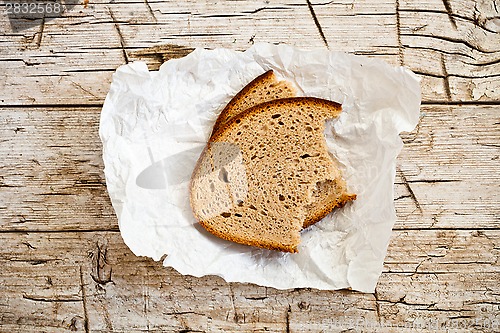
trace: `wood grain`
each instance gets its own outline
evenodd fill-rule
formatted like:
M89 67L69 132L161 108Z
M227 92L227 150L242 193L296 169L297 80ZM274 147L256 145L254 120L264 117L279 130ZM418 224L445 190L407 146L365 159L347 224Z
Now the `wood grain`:
M98 135L99 109L67 108L69 109L34 109L0 110L0 136L2 140L0 147L0 213L0 230L65 230L80 229L105 230L117 228L116 219L106 192L101 155L102 148Z
M60 17L18 22L0 14L0 127L0 332L268 332L445 332L500 332L499 266L500 234L500 125L498 113L500 82L500 2L483 0L367 0L340 2L315 0L211 1L99 0L82 2ZM324 291L300 289L282 291L250 284L228 283L215 276L199 278L184 276L151 260L135 256L122 241L115 216L106 191L98 130L100 111L115 69L125 63L142 59L153 71L169 59L185 56L196 47L226 47L243 51L258 41L289 44L304 48L326 48L385 60L393 65L404 65L420 75L423 99L420 123L414 131L402 135L405 146L398 159L394 201L398 217L376 292L368 295L349 291ZM0 3L0 11L5 14L5 3ZM13 27L22 22L26 29Z
M7 73L16 73L0 78L0 105L12 105L101 104L107 92L113 71L121 64L135 60L147 60L154 70L165 60L185 55L187 51L195 47L227 47L244 50L257 41L286 43L306 48L321 47L384 59L394 65L403 64L422 76L423 101L498 101L500 43L490 8L486 4L476 6L476 11L449 15L441 2L436 8L416 10L413 3L401 3L397 12L393 2L330 3L297 1L288 2L268 1L264 4L248 2L218 2L209 6L202 2L189 1L178 3L174 9L169 2L143 2L122 1L110 3L96 2L86 8L79 7L56 19L44 22L44 26L32 26L20 32L12 32L7 16L0 17L0 27L5 37L0 53L0 69ZM451 24L450 17L455 18L456 29Z
M2 329L17 329L28 323L27 329L50 328L57 332L66 329L97 331L143 331L160 330L177 331L188 330L212 332L223 331L263 331L282 332L286 330L321 332L337 325L347 329L356 327L351 321L361 320L369 326L384 322L387 326L424 320L458 321L462 318L476 318L480 320L498 320L500 297L496 292L498 272L499 230L469 231L414 230L394 232L383 273L375 294L362 294L348 291L332 292L304 289L283 291L246 284L226 283L219 277L196 278L182 275L151 260L134 256L123 243L118 232L1 233L0 263L4 268L0 273L3 291L0 295L0 307L4 308L2 316ZM24 309L11 312L7 309Z
M117 230L117 223L106 191L98 130L100 109L96 108L17 108L5 109L0 112L0 136L2 140L0 147L0 231L10 231ZM415 131L404 135L405 146L400 155L395 197L395 203L398 216L397 228L490 228L499 226L499 185L500 127L498 123L498 109L494 106L424 106L419 126Z

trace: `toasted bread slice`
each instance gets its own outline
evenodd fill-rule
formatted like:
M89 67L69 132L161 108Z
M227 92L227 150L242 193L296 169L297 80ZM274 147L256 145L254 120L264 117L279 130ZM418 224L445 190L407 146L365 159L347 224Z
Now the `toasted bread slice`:
M323 187L331 188L330 184L335 184L335 199L321 204L319 216L356 197L347 193L345 184L336 166L329 155L323 133L326 119L337 117L341 110L340 105L331 101L306 97L273 100L259 104L233 117L215 132L198 162L191 180L190 200L194 215L203 227L213 234L221 238L243 244L288 252L297 252L297 247L300 242L300 235L310 207L315 207Z
M217 132L219 128L225 124L233 117L258 104L276 99L295 97L296 93L296 89L289 81L279 81L272 70L268 70L250 82L233 98L221 112L216 121L212 133ZM318 185L314 193L315 201L308 206L308 212L302 228L309 227L322 219L330 212L326 209L330 207L332 202L342 201L340 197L344 194L339 190L343 185L338 185L336 181L325 181Z

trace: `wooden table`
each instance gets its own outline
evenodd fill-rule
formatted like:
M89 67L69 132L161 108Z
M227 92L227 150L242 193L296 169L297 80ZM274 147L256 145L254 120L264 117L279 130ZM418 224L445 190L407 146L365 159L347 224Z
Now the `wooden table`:
M26 21L24 29L14 26L3 2L0 23L0 332L135 332L140 331L195 332L241 331L304 332L376 331L381 332L441 332L500 331L500 279L498 258L500 247L500 160L500 2L482 0L377 0L315 1L304 0L228 1L155 1L147 0L85 1L72 7L67 0L68 11L58 17ZM98 128L100 111L114 71L119 65L135 60L145 60L151 69L157 69L163 61L188 54L194 47L246 49L256 41L292 44L304 48L324 47L385 60L391 64L407 66L420 76L423 95L420 124L415 131L403 135L405 146L398 160L395 203L398 217L380 281L374 294L306 289L282 291L249 284L227 283L217 277L196 278L182 275L151 260L134 256L122 241L105 186Z

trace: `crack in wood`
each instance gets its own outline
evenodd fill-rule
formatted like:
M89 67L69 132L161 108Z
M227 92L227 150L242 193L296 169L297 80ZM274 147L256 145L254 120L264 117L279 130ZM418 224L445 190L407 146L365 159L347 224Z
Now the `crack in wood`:
M419 180L407 180L408 183L445 183L456 182L460 182L463 180L447 179L423 179Z
M233 311L233 320L235 323L239 323L240 321L240 316L236 308L235 301L235 297L231 282L228 285L230 294L229 294Z
M219 36L221 37L234 36L234 34L232 33L185 33L181 34L173 34L169 36L176 37L215 37Z
M149 0L144 0L144 3L149 13L153 18L156 23L157 21L157 19L148 1Z
M244 296L245 299L250 300L256 301L259 300L259 301L264 300L268 298L267 296L256 297Z
M396 28L398 47L398 59L400 66L404 66L404 50L401 37L401 33L400 12L400 7L399 0L395 0L396 12Z
M421 213L423 213L423 211L420 204L415 195L406 177L398 165L397 170L399 172L402 179L406 188L410 194L411 197L416 207L420 212Z
M286 333L290 333L290 318L291 313L292 309L291 311L291 306L289 303L288 306L286 313Z
M248 11L242 11L242 13L247 14L255 14L261 11L268 10L292 10L292 8L285 7L281 7L277 6L279 7L261 7L254 10Z
M116 70L116 68L99 68L95 69L75 69L63 70L60 72L65 73L86 73L105 72L115 72Z
M46 233L50 234L63 233L86 233L107 232L111 232L116 233L120 232L119 228L117 225L116 228L108 228L110 227L100 229L94 228L96 229L66 229L62 230L42 229L31 229L33 230L20 229L0 230L0 234L18 233L22 234L31 233ZM23 222L34 222L29 220Z
M89 181L81 179L82 180L76 180L73 185L70 189L74 187L87 188L101 188L106 187L106 182L103 180ZM87 163L90 161L86 160L75 160L75 162L82 163Z
M162 313L162 315L173 316L181 315L192 314L200 316L206 316L202 313L200 313L193 311L173 311L175 312L170 312Z
M500 74L496 74L477 76L471 76L459 74L452 74L446 73L447 75L436 74L432 73L424 72L416 70L413 70L414 73L419 75L424 76L442 79L446 79L446 77L451 78L449 77L454 77L468 79L482 79L487 78L500 77Z
M394 12L365 12L363 13L356 13L340 14L336 14L337 17L356 17L371 16L375 16L379 17L386 16L390 17L394 16ZM315 6L317 5L316 3Z
M429 24L425 24L414 28L412 28L412 31L417 32L415 31L419 31L427 27L428 25Z
M230 14L204 14L194 13L193 16L197 16L203 18L225 18L240 17L244 17L247 15L242 14L238 14L234 13Z
M83 109L80 111L88 112L90 108L98 109L102 109L104 103L100 103L76 104L78 103L72 104L47 104L41 103L39 104L6 104L0 105L0 110L25 109L45 109L50 108L59 109L59 111L65 111L71 112L78 111L78 109Z
M141 284L142 288L142 292L143 302L144 303L143 307L143 311L146 322L146 325L149 332L150 329L150 320L148 316L149 314L149 300L150 298L148 286L149 282L149 275L147 269L145 272L145 279L143 279Z
M125 43L124 38L121 31L117 21L113 12L109 7L107 7L110 17L111 15L112 21L112 22L117 33L118 33L120 45L121 45L122 54L124 58L125 63L128 64L129 62L128 56L125 47Z
M84 88L79 84L71 80L72 85L73 85L81 90L86 93L92 96L93 97L98 98L98 96L97 96L88 90Z
M380 308L379 298L378 294L377 289L376 287L375 290L373 294L375 301L375 310L376 312L377 320L380 324L382 317L381 319Z
M494 65L500 63L500 58L495 60L484 62L479 62L475 63L463 62L466 64L474 66L485 66Z
M38 73L36 74L30 74L25 76L28 77L33 78L44 77L56 77L61 78L65 77L70 75L58 73L56 74L52 74ZM30 97L27 98L33 99L33 103L35 100L35 99Z
M411 198L411 195L402 195L398 197L393 200L396 201L406 198Z
M324 34L323 30L317 17L314 10L313 6L309 0L306 0L308 8L312 16L314 22L323 41L326 47L329 48L328 42Z
M21 243L25 245L29 248L27 249L36 249L36 247L32 246L29 242L26 241L24 242Z
M79 298L69 298L59 297L55 296L54 298L50 298L42 296L23 294L22 297L24 299L37 302L62 302L71 303L80 302L83 301Z
M15 134L18 134L20 132L25 132L25 128L21 127L16 127L14 130Z
M33 266L43 265L51 262L55 262L62 261L59 259L30 259L32 260L14 258L10 258L9 261L14 262L24 262L29 264Z
M444 88L446 96L448 101L452 100L451 91L449 81L449 77L446 66L445 58L443 54L441 54L441 68L444 76L443 81Z
M83 307L84 317L84 329L86 333L90 332L89 331L88 308L87 310L87 300L84 282L82 265L79 267L80 279L80 285L82 296Z
M307 4L301 3L287 3L288 6L293 7L300 7L307 6ZM318 3L320 2L313 4L316 6L323 6L328 5L335 2L334 0L326 2ZM268 3L269 0L267 0Z
M436 227L438 228L433 228L430 230L435 231L470 231L474 232L487 231L500 231L500 227L483 227L479 228L467 227ZM392 229L392 230L396 232L417 231L427 231L430 229L427 227L406 227L404 228L396 227Z
M472 260L470 261L460 261L462 262L454 261L444 262L440 262L441 264L460 265L483 265L494 266L496 262L490 261L480 261Z
M416 46L412 46L408 44L404 44L403 47L405 48L417 50L427 50L445 54L450 55L456 55L465 57L474 60L476 59L472 56L465 54L466 53L456 52L443 50L429 46L428 47ZM470 64L472 65L474 63L469 63L465 62L464 63Z
M16 188L25 187L23 186L11 185L7 184L0 184L0 188Z
M431 258L427 257L423 259L417 264L417 265L414 270L413 274L421 273L419 271L420 266L425 262L431 260L429 259Z
M96 247L97 251L93 253L92 268L91 276L94 281L101 286L113 281L111 280L112 273L112 268L109 264L107 260L107 240L98 240L96 243Z
M387 270L383 270L382 274L389 275L406 275L410 276L419 275L430 275L434 276L443 275L450 275L455 274L455 272L445 271L435 271L437 270L429 271L417 271L419 272L403 270L397 271Z
M72 318L70 322L69 329L71 331L78 331L77 325L79 320L79 319L83 319L79 316L76 316Z
M195 48L180 45L170 44L163 44L131 52L131 56L142 60L150 58L156 60L158 63L158 65L154 65L150 70L155 70L159 69L160 65L168 60L173 59L181 58L191 53Z
M453 14L451 4L449 0L442 0L444 6L448 15L449 20L455 30L457 30L457 26L454 16L453 18Z
M441 106L445 105L458 106L465 106L463 105L470 106L496 106L500 105L500 101L466 101L460 100L462 101L423 101L422 100L421 105L434 106Z
M479 142L475 143L480 146L487 147L489 147L500 148L500 144L495 144L481 143L477 143Z
M45 25L45 16L43 16L42 19L40 27L39 33L36 44L36 48L40 48L42 41Z
M352 52L353 54L358 55L364 55L383 56L398 56L398 53L380 52L367 50L365 51L356 51Z
M465 301L465 304L471 305L486 304L491 305L500 306L500 302L488 301Z
M431 229L435 227L435 226L439 221L439 217L443 214L444 210L440 210L442 211L437 214L433 214L432 217L432 222L430 226L429 225L429 229Z
M71 193L59 192L49 192L47 193L41 193L38 195L45 196L70 196L75 195Z
M415 34L401 33L401 36L417 37L430 38L436 39L452 43L461 44L475 51L486 54L491 54L499 52L500 50L486 50L478 46L473 45L469 42L465 40L461 39L444 36L440 36L427 34Z
M433 308L438 304L434 302L430 303L413 303L406 301L406 295L395 301L391 300L379 299L379 302L394 304L401 304L407 306L413 306L426 307L421 310L438 311L462 311L460 310L455 310L441 309Z

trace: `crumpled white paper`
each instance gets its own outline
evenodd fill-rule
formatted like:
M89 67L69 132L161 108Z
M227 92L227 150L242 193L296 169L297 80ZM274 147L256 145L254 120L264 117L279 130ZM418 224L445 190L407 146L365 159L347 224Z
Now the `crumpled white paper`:
M166 254L163 264L174 268L181 273L197 276L218 275L227 281L249 282L281 289L304 287L323 289L351 288L363 292L373 292L382 269L392 227L396 219L393 198L396 158L402 147L399 132L413 130L419 120L420 88L418 78L410 71L401 67L394 68L381 61L325 50L304 51L290 46L259 43L244 52L221 49L209 50L197 49L186 57L167 61L157 72L149 72L145 63L136 62L117 68L101 114L100 131L108 192L117 215L122 236L125 242L135 254L159 260ZM357 195L357 200L334 212L302 233L298 254L291 254L259 249L227 242L210 235L194 220L189 203L189 181L196 162L208 138L218 113L239 90L254 78L268 69L273 69L279 78L289 80L297 86L299 95L326 98L343 104L343 112L339 118L328 122L325 134L330 151L340 161L349 189Z

